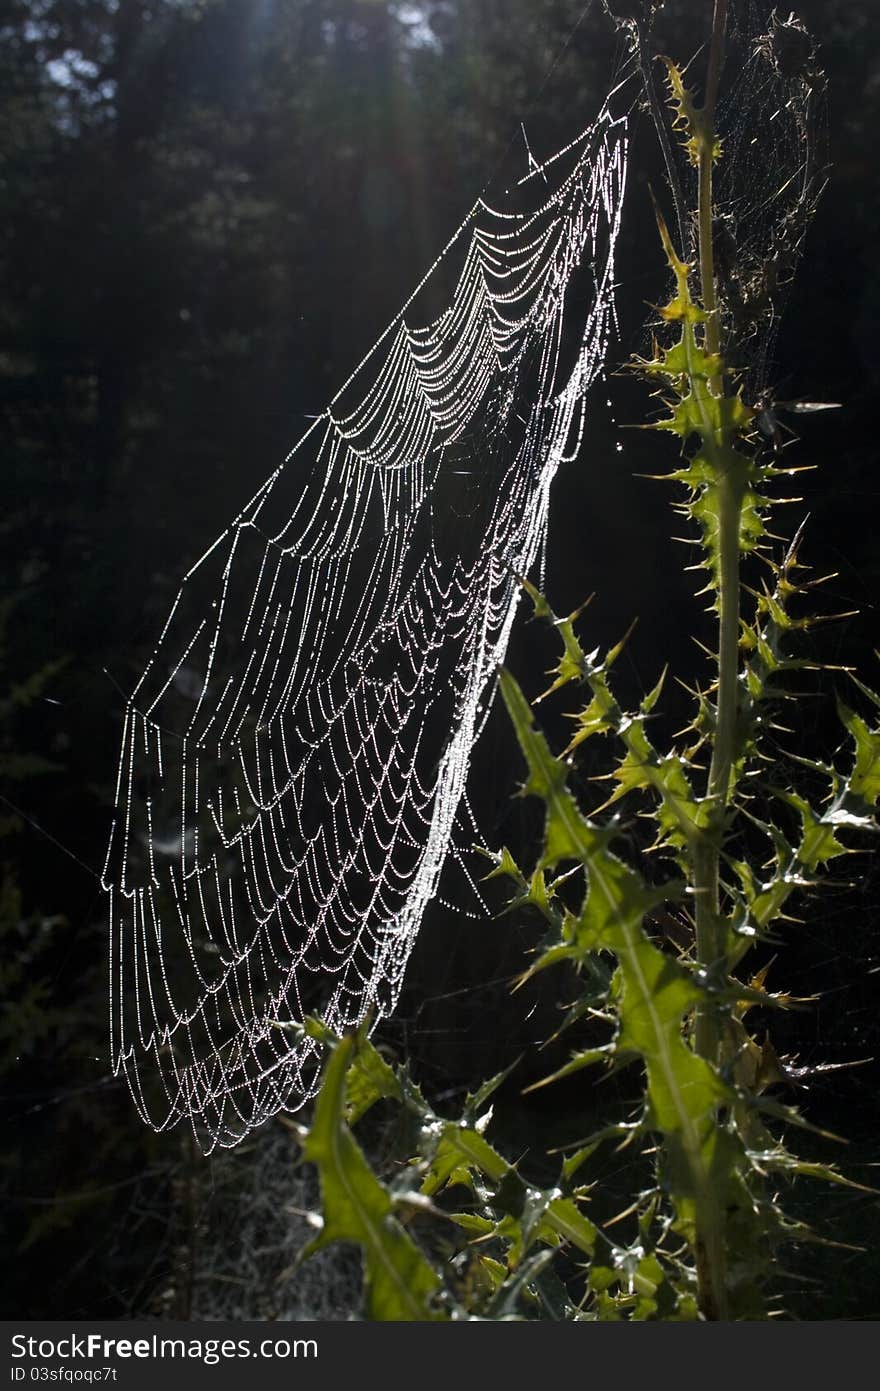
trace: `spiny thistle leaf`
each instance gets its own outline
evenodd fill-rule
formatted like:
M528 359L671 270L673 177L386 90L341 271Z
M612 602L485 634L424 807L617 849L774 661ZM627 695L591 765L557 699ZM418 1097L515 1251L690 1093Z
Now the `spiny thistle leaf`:
M653 945L642 927L645 916L657 903L677 897L676 887L649 888L638 873L614 856L608 847L614 828L596 826L584 819L565 785L565 767L553 757L542 733L534 727L532 711L511 675L502 673L502 692L530 773L529 788L538 790L547 807L543 864L564 845L566 856L579 858L587 871L588 889L580 914L566 917L567 939L552 952L557 960L560 946L569 957L610 949L618 959L622 989L617 1003L618 1027L613 1044L615 1052L639 1055L646 1069L647 1125L665 1136L668 1187L677 1213L676 1228L693 1243L699 1219L702 1230L724 1209L745 1210L750 1202L740 1174L748 1162L738 1137L717 1126L718 1106L733 1103L733 1095L716 1070L689 1048L682 1035L683 1018L703 999L703 990L691 973ZM557 763L553 776L547 771L550 763Z
M804 797L792 792L784 792L779 796L799 813L801 824L801 839L797 854L798 864L809 873L836 857L846 853L846 849L837 838L833 821L825 815L818 817Z
M684 134L684 147L692 164L698 166L705 155L714 160L721 155L721 143L714 133L714 129L694 100L693 93L685 86L683 70L667 57L660 55L666 69L670 104L673 110L673 128Z
M607 841L608 833L588 824L581 814L566 786L566 769L561 761L553 756L542 733L533 728L531 708L511 674L503 668L500 675L501 690L527 763L529 776L523 790L544 799L547 807L544 851L540 863L540 868L552 868L564 860L583 860L583 846L598 839Z
M841 719L853 739L855 750L854 766L848 782L848 792L868 810L872 811L880 798L880 730L872 730L861 717L840 702L838 706Z
M427 1136L433 1136L434 1142L427 1169L420 1190L428 1196L461 1182L470 1186L472 1173L476 1172L499 1185L509 1172L514 1172L506 1160L473 1128L431 1117L423 1128Z
M701 528L707 563L716 590L720 582L720 522L724 495L734 500L740 520L739 541L741 551L753 550L767 534L762 515L769 503L758 491L759 485L775 471L735 447L747 435L755 414L739 393L714 389L725 376L724 362L717 353L709 353L698 334L707 316L693 300L689 283L690 267L676 255L667 227L658 210L658 225L666 256L676 280L676 294L659 313L663 320L681 325L679 340L653 361L634 360L634 369L667 382L674 399L667 402L667 415L646 428L677 434L684 449L694 438L699 444L684 466L669 475L686 486L691 496L682 508Z
M534 1241L539 1239L554 1246L565 1240L589 1256L595 1243L596 1227L581 1213L574 1200L562 1196L558 1190L545 1190L526 1185L513 1167L475 1129L434 1118L432 1129L435 1143L422 1184L422 1193L433 1194L460 1183L473 1189L478 1178L486 1179L493 1186L487 1200L502 1216L481 1231L490 1232L508 1241L508 1264L515 1266Z
M515 1319L520 1304L525 1296L537 1297L536 1281L547 1272L547 1268L553 1258L553 1252L545 1250L536 1253L525 1262L512 1278L506 1280L501 1284L487 1310L487 1317L499 1320Z
M540 699L574 678L589 686L593 697L584 710L572 717L578 727L564 754L568 756L591 735L616 732L627 752L612 774L619 785L606 805L610 805L632 790L651 789L661 801L658 819L665 841L675 849L681 849L705 827L710 810L693 796L684 761L676 755L660 758L645 733L645 722L661 693L663 677L642 703L640 714L628 715L621 710L609 686L608 673L625 645L626 636L600 660L596 652L586 656L573 628L577 614L558 620L544 597L529 582L523 582L538 615L547 619L562 638L565 651L558 667L559 679ZM557 763L552 776L565 777L565 764L539 745L533 751L533 760L540 761L546 778L548 760ZM519 721L531 719L531 712L523 697L516 698L506 672L501 673L502 694L508 691L517 708ZM523 790L541 795L542 782L536 783L532 775Z
M393 1214L393 1200L387 1188L376 1178L344 1119L348 1066L357 1041L351 1037L340 1040L331 1049L312 1124L303 1146L304 1157L317 1165L320 1176L324 1222L320 1235L305 1249L304 1257L335 1241L357 1242L363 1252L367 1315L374 1320L423 1321L446 1317L431 1304L441 1279Z
M393 1069L367 1038L360 1037L358 1045L353 1051L348 1072L345 1118L349 1126L353 1126L377 1101L388 1098L403 1100L400 1083Z
M600 1063L606 1063L614 1057L616 1049L610 1044L581 1051L573 1055L569 1062L563 1065L553 1073L526 1088L526 1092L533 1092L582 1070L587 1067L594 1066Z

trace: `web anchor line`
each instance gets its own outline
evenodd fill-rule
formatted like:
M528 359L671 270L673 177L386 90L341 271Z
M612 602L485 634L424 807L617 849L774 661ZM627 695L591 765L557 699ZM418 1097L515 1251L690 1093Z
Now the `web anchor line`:
M114 1070L124 1075L143 1120L158 1131L187 1119L203 1149L231 1145L281 1109L296 1109L315 1091L319 1047L302 1026L314 1014L338 1032L393 1011L422 917L468 813L465 780L520 597L516 574L528 573L542 553L553 475L582 447L586 391L600 373L613 329L614 256L627 168L626 124L607 110L503 207L479 199L426 278L456 277L447 310L426 324L417 320L417 291L294 449L185 577L158 642L127 704L117 782L115 819L102 878L110 915L110 1029Z

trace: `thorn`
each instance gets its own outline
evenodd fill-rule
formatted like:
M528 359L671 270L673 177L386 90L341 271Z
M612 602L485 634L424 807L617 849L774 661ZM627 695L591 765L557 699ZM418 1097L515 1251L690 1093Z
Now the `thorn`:
M699 700L701 697L701 693L698 688L692 687L682 678L676 675L674 678L676 684L694 699ZM692 726L687 726L686 729L692 728ZM685 729L679 732L684 733Z
M557 624L564 622L574 623L583 613L593 601L595 597L595 590L566 618L561 620L556 620Z

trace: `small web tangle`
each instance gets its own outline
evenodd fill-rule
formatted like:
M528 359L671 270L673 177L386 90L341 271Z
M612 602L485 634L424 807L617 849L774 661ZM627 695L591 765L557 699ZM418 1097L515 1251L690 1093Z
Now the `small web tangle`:
M733 366L741 371L748 395L756 400L769 384L781 316L787 303L804 242L828 179L827 83L813 37L793 14L750 0L741 0L733 6L727 46L727 68L732 78L718 112L723 154L717 166L718 213L715 230L716 268L720 300L740 356Z
M827 85L815 40L796 16L763 0L728 0L722 84L716 119L722 150L714 168L714 245L716 285L726 338L736 344L736 360L731 363L743 383L747 399L759 402L772 375L779 327L807 234L828 179ZM624 8L631 17L617 21L626 29L664 157L680 250L693 262L696 258L696 225L688 210L696 205L696 172L672 130L659 56L670 37L663 32L664 8L657 0L638 0ZM699 101L712 6L697 31L700 45L684 76Z
M203 1149L231 1145L281 1109L294 1109L315 1092L319 1046L301 1027L314 1014L338 1032L393 1011L418 929L453 841L470 761L506 648L519 596L517 575L531 570L546 534L549 486L559 466L581 449L586 391L600 371L613 326L614 255L626 174L626 123L605 109L587 132L523 178L502 207L478 201L412 297L321 416L185 578L146 669L127 703L112 832L103 875L110 915L112 1057L146 1123L159 1130L188 1118Z

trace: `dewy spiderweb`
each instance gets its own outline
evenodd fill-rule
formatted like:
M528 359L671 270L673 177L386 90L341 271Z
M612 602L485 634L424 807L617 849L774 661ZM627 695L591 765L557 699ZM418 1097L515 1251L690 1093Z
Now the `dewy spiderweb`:
M828 178L827 87L814 40L796 16L754 0L739 0L731 6L726 63L732 79L717 112L723 152L717 171L716 270L725 329L737 343L738 359L735 364L748 394L757 400L769 385L780 322L808 232Z
M735 368L749 400L759 401L770 386L778 330L804 243L828 177L827 120L827 87L814 40L799 19L765 0L729 0L724 48L724 86L716 115L722 153L714 172L714 244L717 290L725 336L736 344ZM686 211L696 198L696 172L686 156L682 141L670 138L668 108L657 93L662 85L653 70L669 36L653 32L664 23L663 5L645 0L639 19L627 18L617 21L627 31L668 163L677 232L683 256L696 259L695 226Z
M158 643L127 705L111 839L103 878L111 906L111 1052L145 1121L160 1130L187 1116L204 1148L231 1144L281 1109L299 1106L315 1089L317 1044L299 1027L306 1014L319 1014L334 1031L392 1011L423 914L449 849L472 751L519 599L516 575L531 569L546 531L549 486L558 467L581 447L585 392L601 368L612 324L614 257L626 167L625 124L605 111L588 131L513 190L519 203L496 210L480 199L411 299L319 419L185 578ZM446 311L419 327L417 305L455 268L458 280Z

